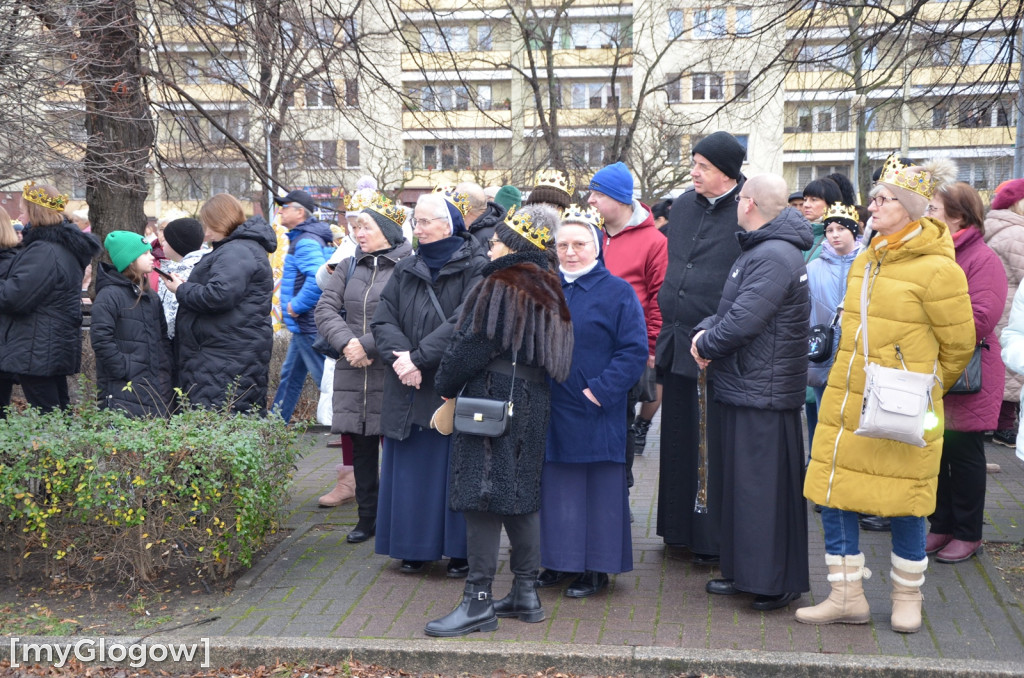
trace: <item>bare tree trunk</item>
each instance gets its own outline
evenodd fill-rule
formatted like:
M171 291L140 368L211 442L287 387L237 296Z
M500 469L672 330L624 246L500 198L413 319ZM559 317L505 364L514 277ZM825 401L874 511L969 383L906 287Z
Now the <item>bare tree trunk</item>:
M85 97L87 142L85 155L86 195L93 232L101 240L112 230L129 230L142 233L146 224L144 204L147 194L146 171L155 133L143 79L137 7L134 0L108 0L90 4L80 17L79 51L71 56L80 64L79 76Z

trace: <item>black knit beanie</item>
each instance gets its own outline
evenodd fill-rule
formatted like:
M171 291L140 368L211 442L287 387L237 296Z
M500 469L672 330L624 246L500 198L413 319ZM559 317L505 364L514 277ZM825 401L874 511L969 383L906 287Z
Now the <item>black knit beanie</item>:
M744 148L733 135L723 131L718 131L704 138L695 145L692 150L693 155L699 154L706 158L713 165L730 178L738 180L741 175L741 168L746 152Z
M371 217L378 226L384 236L392 247L400 243L404 242L405 238L401 227L394 221L370 208L365 208L361 212Z
M193 218L179 218L168 223L163 230L163 236L168 245L179 255L183 257L201 248L204 240L204 231L199 221Z

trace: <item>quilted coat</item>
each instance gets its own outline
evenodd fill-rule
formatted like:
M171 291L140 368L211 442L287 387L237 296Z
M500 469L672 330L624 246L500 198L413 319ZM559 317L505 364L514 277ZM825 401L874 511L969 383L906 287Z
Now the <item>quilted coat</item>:
M998 262L998 257L983 240L981 233L975 226L959 232L954 240L957 262L965 272L973 312L976 337L985 339L989 350L982 349L982 389L977 394L947 394L944 400L946 430L966 432L991 431L997 427L1000 409L1003 397L1005 368L1003 364L996 326L1005 306L1007 294L1007 282L1003 269Z
M334 369L332 433L356 433L362 435L380 435L380 421L386 365L377 350L370 324L382 291L393 273L397 263L412 253L411 243L403 242L395 247L381 253L364 253L357 248L355 255L357 263L350 277L346 280L352 259L348 257L337 264L334 274L329 276L315 310L315 317L318 331L340 354L352 338L357 338L372 363L369 367L353 368L344 357L339 358ZM346 317L339 315L343 309Z
M405 258L396 265L394 273L382 291L371 325L378 352L386 366L381 424L383 435L398 440L409 438L413 424L427 428L434 412L443 402L434 389L435 374L445 349L451 340L463 301L481 276L481 271L488 262L477 240L465 230L456 236L463 239L463 244L440 269L435 282L425 260L418 255ZM403 385L391 367L395 360L394 351L410 351L410 359L421 370L422 382L419 389ZM427 286L433 288L446 318L439 316L428 294Z
M549 381L527 381L519 370L513 387L511 376L486 369L492 359L517 360L517 367L538 368L560 381L569 374L573 347L573 327L558 275L552 272L543 253L535 251L503 255L483 269L484 279L469 293L454 337L445 351L434 382L439 396L454 398L465 385L464 396L506 400L512 392L514 411L508 434L496 439L455 433L450 466L449 503L453 511L486 511L502 515L521 515L539 510L541 477L545 451L545 441L551 409Z
M803 494L813 502L835 508L884 516L929 516L934 510L944 426L934 426L925 432L926 447L855 435L863 402L865 357L860 332L862 283L868 263L876 279L869 300L869 359L886 367L901 368L897 346L910 371L930 373L935 369L943 384L952 385L968 362L975 346L975 331L966 277L955 259L953 242L944 224L924 217L908 227L908 236L900 246L877 249L879 240L873 240L852 265L845 299L840 346L823 397ZM943 415L942 391L937 383L932 392L934 410L941 423Z
M273 331L270 317L273 275L268 255L277 248L276 234L262 217L251 217L225 238L213 244L213 249L196 264L188 280L180 285L176 291L179 307L176 323L176 334L179 380L191 403L200 406L218 408L224 405L228 394L232 392L232 409L237 412L266 412L268 373L273 341Z
M287 328L294 333L315 334L317 330L313 312L322 292L316 281L316 273L329 256L333 236L327 224L309 218L286 233L290 244L288 254L284 260L280 290L280 303L282 317ZM294 318L286 311L289 304L298 317Z
M102 249L95 237L82 232L70 222L64 221L59 224L29 228L8 270L6 278L0 281L0 336L2 343L0 354L0 372L43 377L76 374L80 368L82 341L81 285L85 268Z
M1002 314L996 327L996 335L1000 335L1008 323L1013 300L1013 293L1024 279L1024 217L1010 210L990 210L985 219L985 241L1001 260L1007 279L1009 293ZM1024 387L1024 375L1007 367L1003 400L1015 402L1019 402L1021 392Z
M1016 289L1012 297L1011 311L1008 324L1001 334L1003 360L1008 369L1024 373L1024 293L1021 288L1024 287L1024 283ZM1017 457L1024 461L1024 427L1018 427L1016 450Z
M803 253L814 244L810 224L794 208L786 208L775 218L758 229L737 235L742 252L726 280L717 314L699 323L696 330L707 330L696 342L700 356L711 359L709 376L715 380L715 397L719 401L736 406L780 411L799 409L803 406L807 379L807 320L810 310L809 294Z
M167 416L172 397L171 343L167 336L163 311L157 294L150 290L140 294L139 287L106 262L100 262L96 278L96 297L92 307L92 320L89 334L96 359L96 383L101 406L122 409L134 416Z

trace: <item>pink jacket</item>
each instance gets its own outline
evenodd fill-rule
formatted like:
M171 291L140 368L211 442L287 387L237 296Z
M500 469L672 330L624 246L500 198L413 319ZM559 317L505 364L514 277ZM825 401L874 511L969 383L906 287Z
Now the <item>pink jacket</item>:
M966 275L977 337L984 338L989 350L982 350L982 388L978 394L946 395L943 399L945 414L945 429L964 432L987 431L996 429L1004 390L1005 370L1001 357L996 327L1004 308L1008 290L1006 274L998 256L984 241L977 227L971 226L954 238L956 260Z

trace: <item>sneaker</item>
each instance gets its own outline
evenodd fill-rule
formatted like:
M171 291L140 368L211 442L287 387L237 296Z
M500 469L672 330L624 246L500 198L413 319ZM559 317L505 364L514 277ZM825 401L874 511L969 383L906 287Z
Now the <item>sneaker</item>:
M637 456L642 456L646 445L647 434L651 426L651 421L637 417L634 422L631 428L631 434L633 435L635 448L633 453Z
M1004 429L998 430L993 434L992 442L1007 447L1012 448L1016 448L1016 442L1017 432L1012 429Z

